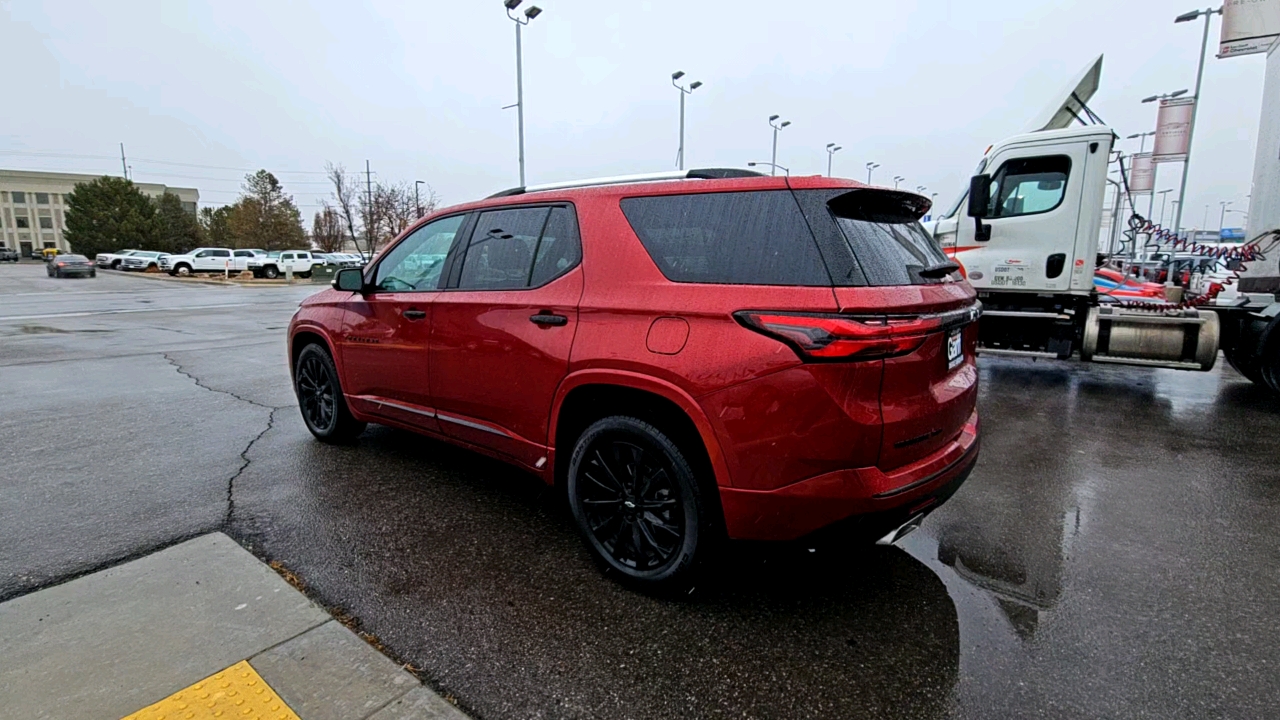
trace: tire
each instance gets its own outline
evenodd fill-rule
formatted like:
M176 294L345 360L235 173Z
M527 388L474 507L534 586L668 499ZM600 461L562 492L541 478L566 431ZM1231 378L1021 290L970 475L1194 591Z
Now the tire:
M172 274L184 277L189 277L192 273L192 269L190 265L182 263L175 266Z
M591 424L576 441L569 465L566 486L571 512L586 544L601 567L637 589L674 593L688 587L713 541L714 528L704 490L683 451L656 426L629 416L611 416Z
M110 264L110 268L117 271L120 267L122 261L118 260L113 260Z
M96 278L96 270L90 272L89 275L90 278Z
M312 274L309 270L306 272L301 272L296 275L302 279L309 279Z
M278 278L280 274L278 268L273 265L267 265L262 270L263 276L268 279L274 279Z
M364 432L368 424L357 420L352 416L342 393L339 377L332 359L326 349L318 344L312 343L303 348L298 357L294 370L294 384L300 410L308 430L320 441L333 444L342 444L351 442Z

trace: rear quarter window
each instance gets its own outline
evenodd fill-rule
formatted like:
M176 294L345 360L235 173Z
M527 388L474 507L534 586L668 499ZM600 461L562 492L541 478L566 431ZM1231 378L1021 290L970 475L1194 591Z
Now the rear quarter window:
M826 286L832 283L804 217L790 190L762 191L633 197L621 199L622 211L646 250L665 277L676 282L765 285Z
M876 189L854 190L798 190L799 200L827 257L834 284L838 286L868 285L872 286L915 285L954 281L948 273L937 274L935 270L951 262L936 241L917 221L928 208L928 199L910 193Z

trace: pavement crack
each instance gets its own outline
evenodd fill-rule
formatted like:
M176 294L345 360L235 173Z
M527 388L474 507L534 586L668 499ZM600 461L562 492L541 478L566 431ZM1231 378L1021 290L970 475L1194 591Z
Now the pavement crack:
M227 488L227 508L223 523L224 528L228 530L232 527L235 508L235 499L234 494L236 482L249 467L252 461L249 457L249 453L256 443L268 433L274 426L275 413L281 408L272 407L269 412L266 426L263 430L250 440L240 454L241 464L237 471L228 479Z
M182 365L167 352L161 354L175 369L179 374L191 380L200 388L216 393L224 394L240 401L273 411L280 409L280 407L259 402L227 390L222 390L205 384L197 377L184 369Z

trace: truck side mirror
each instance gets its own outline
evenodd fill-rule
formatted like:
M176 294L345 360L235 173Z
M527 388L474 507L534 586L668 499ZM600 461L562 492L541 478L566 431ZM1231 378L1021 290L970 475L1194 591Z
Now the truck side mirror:
M982 223L982 218L988 217L989 212L991 176L987 174L979 174L971 178L968 200L967 214L975 219L975 242L988 242L991 238L991 225Z
M969 191L967 212L968 216L975 218L984 218L988 216L990 200L990 189L991 177L987 174L979 174L971 178Z

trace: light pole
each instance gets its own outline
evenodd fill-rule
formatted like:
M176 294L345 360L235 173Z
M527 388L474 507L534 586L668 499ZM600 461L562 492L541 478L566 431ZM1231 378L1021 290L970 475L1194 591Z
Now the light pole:
M787 176L789 176L789 168L770 162L765 162L762 161L758 162L749 162L746 164L750 167L754 167L760 165L769 165L773 170L782 169Z
M897 190L901 181L905 180L905 177L901 176L894 176L894 189Z
M779 166L776 165L777 155L777 140L779 131L784 128L790 125L790 121L784 121L779 124L774 123L781 117L775 114L769 117L769 124L773 129L772 152L772 160L769 164L772 166L771 175L776 175L776 170Z
M1220 201L1221 208L1219 228L1219 232L1220 238L1222 229L1225 223L1225 214L1229 205L1233 204L1233 201Z
M826 146L826 151L828 155L828 169L827 176L832 178L832 164L834 153L841 150L843 146L838 146L833 143L828 143Z
M415 196L415 206L418 218L423 217L423 209L420 202L419 191L419 186L425 182L420 180L415 180L414 184Z
M1179 193L1179 203L1174 215L1174 231L1176 235L1181 230L1181 218L1184 207L1185 196L1189 171L1189 163L1196 119L1201 99L1201 88L1209 35L1211 15L1222 13L1222 7L1217 8L1193 11L1179 15L1175 20L1175 24L1190 21L1202 16L1205 20L1203 31L1202 46L1195 85L1193 93L1194 103L1187 133L1187 155L1183 162L1182 175Z
M522 27L538 16L542 11L538 6L530 6L524 13L524 19L512 12L521 4L522 0L503 0L509 18L515 22L516 36L517 92L518 130L519 177L520 187L525 186L525 163L522 80L522 60L521 33Z
M679 146L677 156L677 169L683 170L685 161L684 157L685 115L685 96L691 93L704 84L699 81L692 82L687 88L681 85L676 82L686 74L682 71L677 71L671 75L673 86L677 88L680 92L679 141Z
M1158 193L1162 198L1162 207L1159 225L1163 226L1168 193L1172 192L1172 188L1163 190Z
M922 185L921 186L917 186L916 189L917 193L923 195L927 189L927 187Z
M871 183L872 173L874 169L880 167L880 164L871 162L866 163L867 175L867 184L870 185Z

